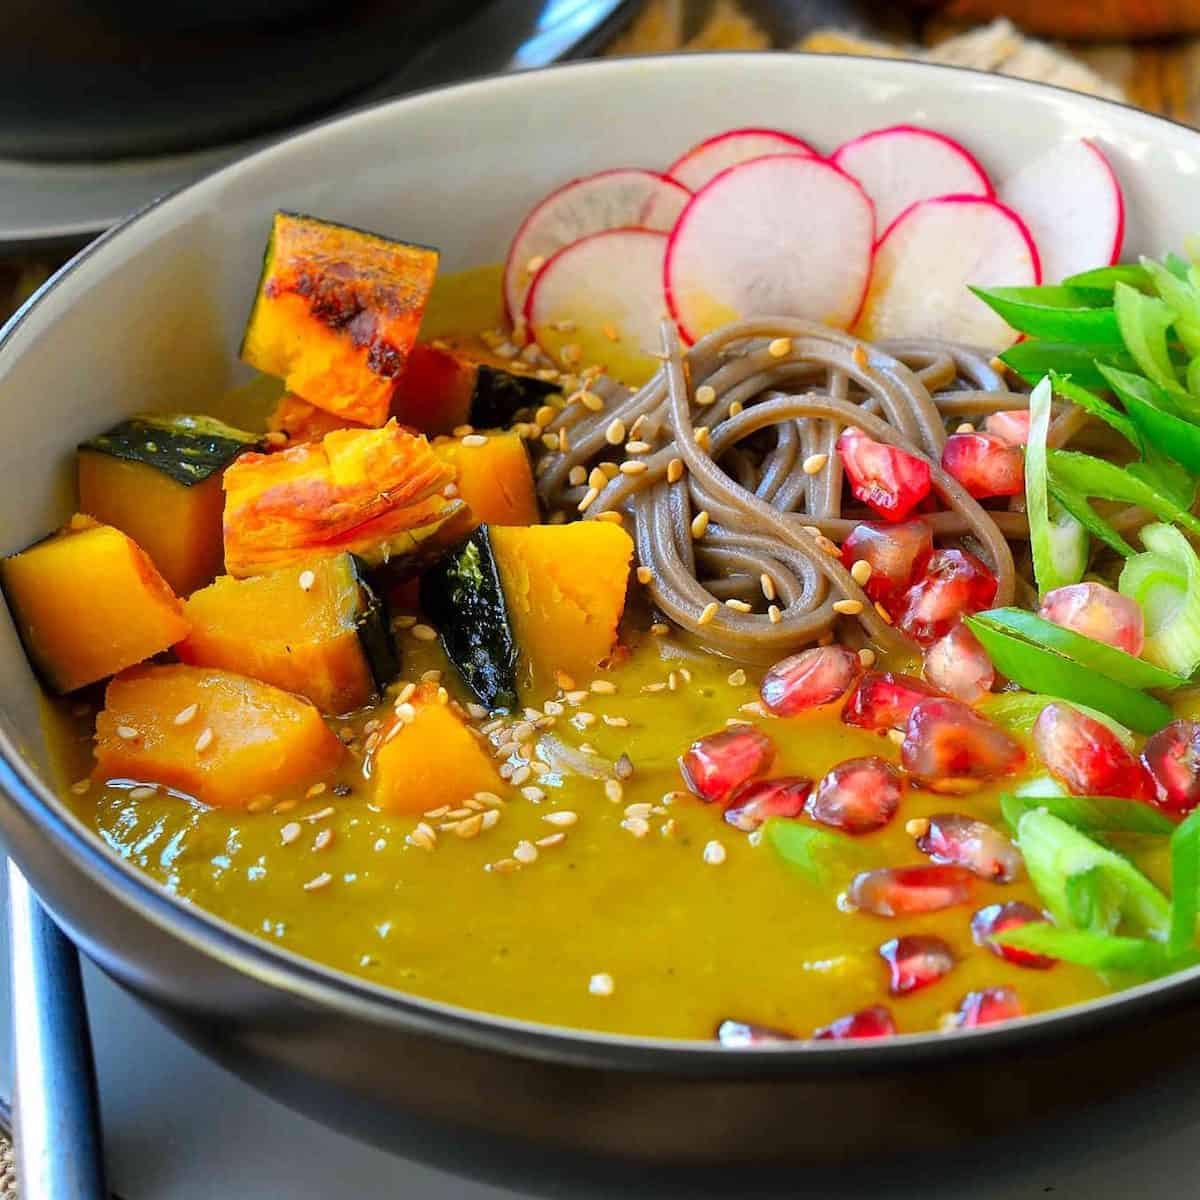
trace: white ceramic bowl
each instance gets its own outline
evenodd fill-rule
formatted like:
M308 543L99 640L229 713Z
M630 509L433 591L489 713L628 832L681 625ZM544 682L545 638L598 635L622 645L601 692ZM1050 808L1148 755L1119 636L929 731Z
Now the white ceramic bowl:
M324 125L238 163L133 217L66 266L0 334L0 551L13 551L52 529L68 511L75 442L140 409L205 409L245 372L235 357L274 209L295 209L441 247L446 270L500 260L522 214L541 196L570 177L617 165L663 166L694 141L733 126L768 125L790 129L824 150L871 127L903 122L930 125L964 141L997 178L1063 137L1096 137L1117 166L1127 196L1127 252L1161 252L1194 228L1200 135L1109 102L1002 78L938 67L837 57L734 54L602 62L483 81L396 102ZM1005 1054L1006 1069L990 1077L984 1121L1046 1106L1057 1093L1085 1085L1103 1057L1106 1084L1159 1062L1148 1013L1172 1020L1196 994L1197 972L1004 1029L897 1038L877 1047L849 1045L734 1057L707 1046L607 1037L506 1021L386 991L288 955L175 900L102 849L48 788L36 690L8 617L0 618L0 785L9 793L0 821L12 849L66 927L99 963L216 1055L297 1104L377 1138L393 1137L392 1105L403 1104L478 1125L590 1146L677 1157L793 1151L813 1155L844 1147L864 1108L897 1105L899 1136L944 1136L970 1120L950 1078L969 1088L984 1055ZM1124 1073L1106 1035L1124 1017L1129 1055ZM935 1062L943 1069L944 1095L916 1085L916 1073ZM801 1130L791 1117L798 1105L811 1115Z

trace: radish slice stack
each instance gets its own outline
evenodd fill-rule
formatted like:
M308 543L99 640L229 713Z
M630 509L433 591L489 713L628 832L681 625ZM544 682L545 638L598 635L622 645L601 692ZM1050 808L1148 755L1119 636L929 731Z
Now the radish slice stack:
M1124 230L1124 204L1120 185L1109 161L1095 143L1084 138L1058 146L1036 158L1002 183L998 198L1021 214L1029 227L1041 255L1044 282L1057 283L1069 275L1118 262L1121 253Z
M692 146L662 173L640 168L614 169L572 181L545 197L525 218L510 247L503 280L505 304L515 324L525 323L542 350L567 369L599 366L633 384L656 369L660 318L669 313L690 342L734 319L767 316L812 319L871 338L936 336L998 350L1014 342L1016 334L967 290L971 286L1036 284L1117 261L1123 240L1124 208L1119 182L1103 152L1090 140L1067 140L1031 161L996 188L969 149L936 130L900 124L864 133L838 146L828 159L790 131L739 127Z

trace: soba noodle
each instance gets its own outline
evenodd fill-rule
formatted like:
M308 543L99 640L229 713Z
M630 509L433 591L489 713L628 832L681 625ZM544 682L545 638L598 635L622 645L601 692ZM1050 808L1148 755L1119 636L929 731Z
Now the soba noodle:
M540 497L550 512L593 519L619 512L634 536L640 563L652 569L648 586L654 605L671 621L709 646L745 661L769 662L830 635L836 622L852 615L875 645L913 654L918 648L873 604L842 562L835 545L872 512L843 512L843 478L835 441L850 426L928 461L940 510L927 517L939 541L964 542L987 562L998 580L996 604L1012 602L1018 581L1008 539L1028 536L1023 513L985 508L939 465L948 421L981 420L989 413L1027 407L1027 395L1012 390L985 356L963 347L915 338L876 346L812 322L778 318L740 321L715 332L684 351L673 324L664 321L664 367L634 392L602 377L585 385L591 404L569 403L545 429L550 450L538 464ZM1060 445L1076 430L1078 418L1070 410L1056 421L1051 440ZM692 521L707 512L707 528L697 538Z

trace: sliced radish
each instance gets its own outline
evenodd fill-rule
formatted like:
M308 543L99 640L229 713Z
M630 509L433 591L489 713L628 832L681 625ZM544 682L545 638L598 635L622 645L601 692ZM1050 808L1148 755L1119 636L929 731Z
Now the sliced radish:
M1029 227L1040 254L1044 279L1053 284L1075 273L1115 263L1120 259L1124 232L1124 200L1115 171L1101 150L1091 140L1079 139L1057 145L1024 166L1000 185L999 198L1018 212Z
M858 183L826 160L792 154L763 157L728 169L695 194L670 234L665 273L667 300L684 336L691 341L731 321L752 316L801 317L845 329L852 323L862 302L870 272L875 226L872 204Z
M633 227L595 233L557 251L538 272L528 293L524 314L527 325L540 347L567 368L600 363L609 374L635 387L650 378L661 362L652 355L661 348L660 324L666 311L662 285L667 234Z
M924 199L954 194L994 197L992 184L977 160L957 141L934 131L906 125L898 125L869 132L843 144L830 156L833 162L861 183L875 205L878 229L884 230L910 205Z
M740 128L718 134L695 145L667 168L666 175L693 191L697 191L723 171L738 164L765 156L780 154L797 154L815 156L817 152L805 141L785 132L767 128Z
M1027 228L1014 212L998 202L975 196L948 196L917 202L892 223L877 245L868 295L855 331L868 340L920 336L935 337L997 350L1011 345L1019 335L968 290L968 285L1033 285L1041 281L1038 253Z
M606 230L634 226L670 231L691 196L687 189L658 172L632 168L605 171L569 182L547 196L526 216L511 244L504 271L504 294L509 317L514 320L521 315L532 279L543 262L561 248L591 234Z

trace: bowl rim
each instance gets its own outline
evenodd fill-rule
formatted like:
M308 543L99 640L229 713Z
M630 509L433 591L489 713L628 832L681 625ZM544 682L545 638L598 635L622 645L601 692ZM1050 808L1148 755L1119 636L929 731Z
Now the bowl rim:
M400 1032L553 1064L700 1079L818 1076L846 1072L875 1073L1044 1045L1050 1039L1089 1034L1114 1021L1146 1017L1200 995L1200 966L1101 997L947 1037L939 1031L902 1034L883 1040L782 1043L732 1051L714 1041L617 1034L521 1019L431 999L379 984L266 941L197 905L187 903L116 854L74 814L20 753L9 730L0 726L0 801L7 801L88 881L157 929L244 976L322 1010ZM326 136L334 127L368 121L389 110L410 108L440 96L509 87L537 87L544 76L633 71L649 61L669 70L681 62L762 64L764 57L790 60L800 72L811 62L848 61L882 74L984 77L999 89L1068 96L1073 104L1115 107L1131 122L1175 127L1200 140L1200 131L1170 118L1058 86L949 65L844 54L806 55L792 52L728 51L644 55L559 64L535 70L480 77L366 105L326 118L152 200L111 227L64 263L0 327L0 356L20 327L77 268L148 216L180 196L247 169L309 137Z

